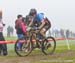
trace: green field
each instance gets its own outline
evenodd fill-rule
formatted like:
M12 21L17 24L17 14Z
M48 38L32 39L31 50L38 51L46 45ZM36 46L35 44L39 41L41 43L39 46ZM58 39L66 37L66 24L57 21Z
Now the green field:
M66 40L59 40L61 41L56 41L56 46L57 44L55 52L53 55L44 55L40 50L36 51L36 50L32 52L29 56L25 57L21 57L17 56L17 55L14 50L14 44L9 44L7 45L8 49L8 55L6 56L0 56L0 63L75 63L75 40L69 40L69 43L70 49L69 51L66 43ZM16 37L9 37L11 38L6 38L6 40L16 40Z

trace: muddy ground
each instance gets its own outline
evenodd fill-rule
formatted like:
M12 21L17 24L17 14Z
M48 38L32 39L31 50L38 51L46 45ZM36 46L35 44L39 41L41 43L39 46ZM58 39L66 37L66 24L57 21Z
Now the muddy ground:
M17 56L10 55L12 56L0 56L0 63L75 63L75 51L65 51L67 52L59 53L54 53L53 55L49 55L39 54L33 54L32 56L32 54L26 57L20 57L16 55Z

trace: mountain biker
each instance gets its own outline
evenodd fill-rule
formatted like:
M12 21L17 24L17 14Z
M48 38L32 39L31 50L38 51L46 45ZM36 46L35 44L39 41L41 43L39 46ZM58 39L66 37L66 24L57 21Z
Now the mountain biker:
M46 32L51 26L51 24L47 17L44 17L44 13L37 13L37 10L35 9L30 9L29 16L33 16L33 20L32 18L31 21L29 25L30 26L37 26L40 31L40 32L44 37Z
M22 15L18 15L16 20L15 23L15 27L18 38L18 39L22 39L26 34L27 30L26 32L27 27L24 21L23 20L23 16ZM19 43L19 47L23 46L21 45L23 44Z

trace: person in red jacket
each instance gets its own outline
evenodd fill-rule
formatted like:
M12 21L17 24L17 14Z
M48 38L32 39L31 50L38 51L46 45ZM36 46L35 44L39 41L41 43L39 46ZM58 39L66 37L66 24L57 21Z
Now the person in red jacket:
M18 38L19 39L23 38L25 36L27 32L27 25L26 24L23 20L23 16L22 15L18 15L16 20L15 23L15 27ZM19 42L19 47L23 46L21 45L23 44Z

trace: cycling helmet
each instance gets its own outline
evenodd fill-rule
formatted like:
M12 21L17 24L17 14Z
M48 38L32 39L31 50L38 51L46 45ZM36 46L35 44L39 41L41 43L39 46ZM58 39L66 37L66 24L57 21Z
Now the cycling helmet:
M37 14L37 10L35 9L30 9L29 15L33 16L33 15Z
M22 15L18 15L17 18L23 17L22 16Z

